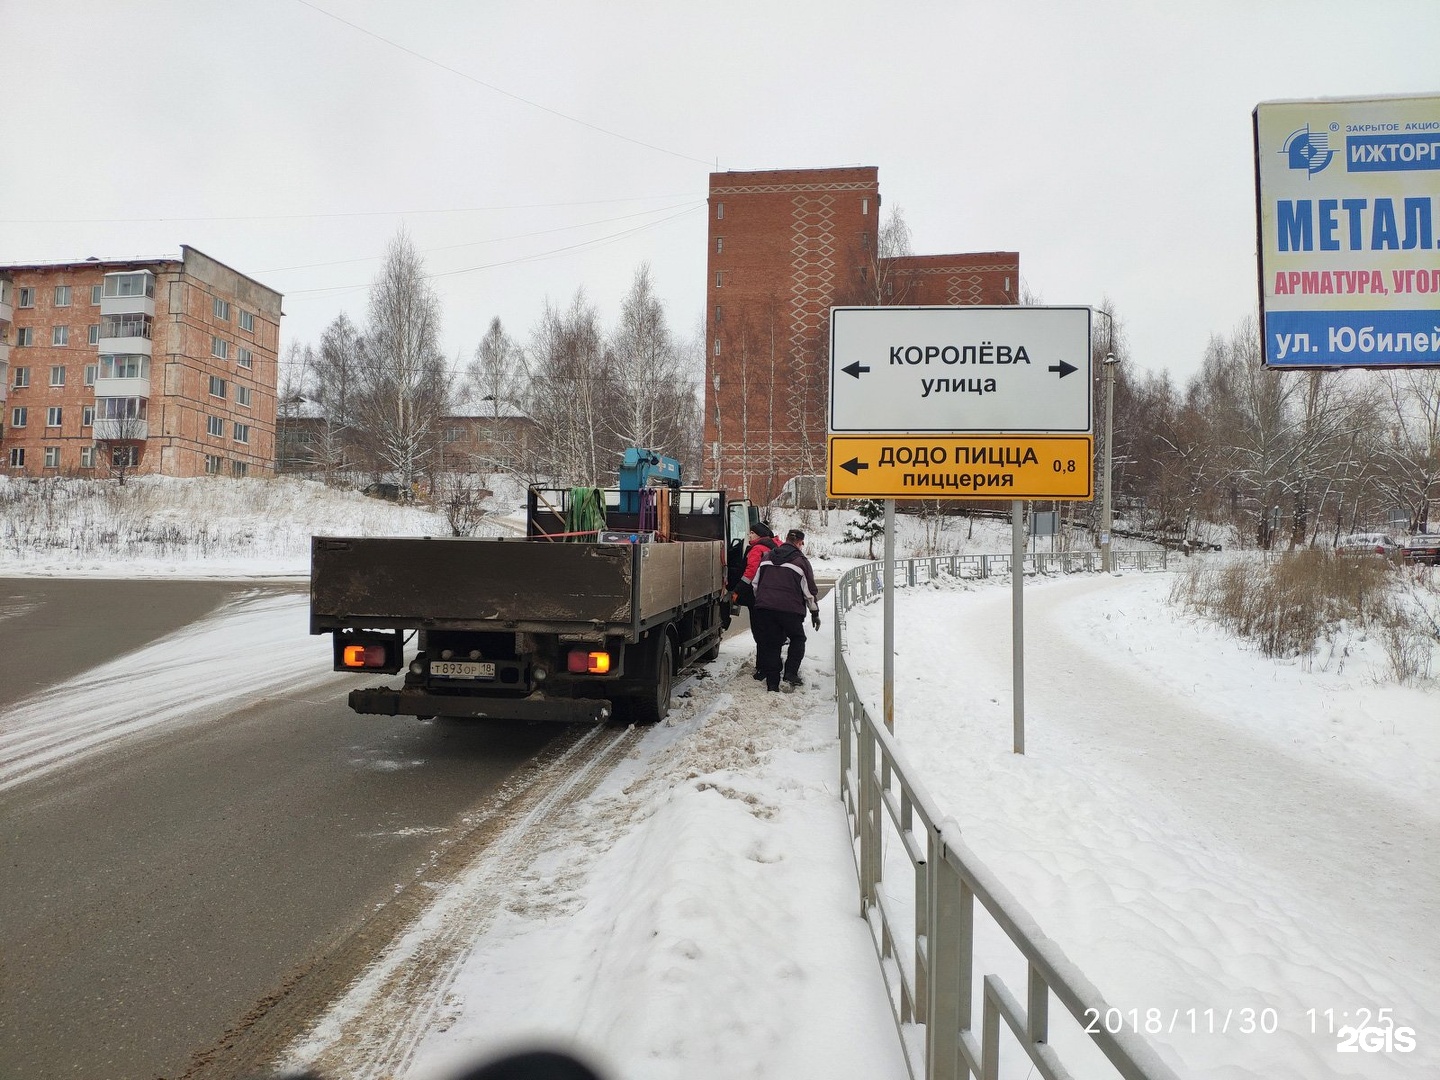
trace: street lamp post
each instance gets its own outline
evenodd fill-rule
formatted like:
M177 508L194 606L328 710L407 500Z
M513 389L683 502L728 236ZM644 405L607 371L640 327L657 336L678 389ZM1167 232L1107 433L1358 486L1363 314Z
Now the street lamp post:
M1103 363L1105 395L1105 447L1103 477L1102 518L1100 543L1102 572L1110 573L1112 569L1111 531L1112 527L1113 420L1113 404L1115 368L1118 362L1113 353L1108 353Z

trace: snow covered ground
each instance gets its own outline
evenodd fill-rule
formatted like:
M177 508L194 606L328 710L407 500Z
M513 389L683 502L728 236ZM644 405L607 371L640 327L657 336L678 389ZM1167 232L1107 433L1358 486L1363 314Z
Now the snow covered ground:
M1213 1079L1440 1076L1440 816L1435 803L1440 758L1440 696L1435 685L1401 687L1384 681L1385 657L1376 642L1357 637L1337 642L1327 658L1304 662L1268 660L1207 623L1182 616L1167 604L1169 574L1034 581L1026 590L1026 755L1012 753L1010 591L998 583L958 583L901 592L897 602L896 735L930 792L960 824L970 844L1116 1007L1154 1041L1180 1075ZM848 623L851 666L878 716L882 627L878 603L852 615ZM1413 1031L1413 1051L1338 1053L1339 1027L1361 1024L1360 1009Z
M1435 777L1440 758L1440 695L1434 682L1403 688L1385 680L1379 646L1356 635L1311 661L1269 661L1166 603L1170 574L1036 581L1027 587L1027 755L1010 753L1009 591L1003 581L903 590L897 607L897 738L969 842L1115 1005L1163 1029L1146 1033L1181 1076L1212 1079L1440 1076L1440 938ZM406 1030L384 1030L383 979L364 979L290 1056L338 1078L383 1075L436 1078L518 1043L572 1044L610 1079L902 1077L904 1066L859 903L838 791L829 614L804 666L811 684L796 696L768 695L747 677L748 640L736 638L663 726L636 733L619 768L590 791L573 821L536 841L517 831L500 844L502 858L437 891L435 908L377 964L376 972L424 953L438 934L464 930L426 1011L408 1013ZM304 575L308 531L436 534L438 518L356 497L326 502L309 493L274 521L256 521L238 492L231 508L198 502L188 512L215 529L210 547L130 558L53 544L30 552L6 538L2 573L223 576ZM243 601L206 621L191 652L237 638L278 641L269 687L327 677L323 643L305 635L302 598ZM186 720L185 652L171 667L152 656L153 706L145 716L110 717L101 669L46 695L124 740ZM25 703L0 716L0 732L72 740L52 753L32 740L27 768L59 769L70 752L94 752L93 730L47 731ZM880 698L880 607L872 604L849 617L851 667L873 704ZM1365 1008L1413 1031L1414 1050L1337 1052L1341 1032ZM821 572L852 564L856 551L835 541L843 516L818 531ZM981 525L973 538L950 533L947 550L1008 551L1008 529ZM254 685L254 672L234 672L234 686Z

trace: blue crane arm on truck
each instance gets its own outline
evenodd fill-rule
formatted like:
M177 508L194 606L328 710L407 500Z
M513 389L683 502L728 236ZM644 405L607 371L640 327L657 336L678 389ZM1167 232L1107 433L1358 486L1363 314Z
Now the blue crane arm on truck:
M668 714L673 678L686 667L715 658L727 616L727 563L742 544L753 514L745 500L728 500L724 491L626 486L626 490L530 488L525 538L312 538L310 633L332 635L335 670L403 675L403 685L357 689L349 695L350 708L363 713L601 722L615 716L652 723ZM603 507L603 525L578 536L570 529L580 498ZM414 656L406 661L406 642L414 642Z

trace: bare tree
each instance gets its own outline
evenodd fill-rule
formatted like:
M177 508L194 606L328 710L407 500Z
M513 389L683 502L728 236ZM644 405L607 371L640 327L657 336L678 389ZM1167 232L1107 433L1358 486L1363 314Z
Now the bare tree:
M378 458L407 488L413 486L435 456L439 423L449 404L451 378L445 356L439 351L440 303L424 272L423 263L409 236L402 231L389 243L381 272L371 288L369 315L364 347L358 350L356 416L373 442Z
M1378 424L1377 453L1383 489L1396 506L1406 507L1410 515L1409 530L1415 533L1428 529L1430 501L1440 495L1440 371L1426 369L1387 373L1382 380L1387 408L1383 422Z
M691 418L676 415L676 409L693 414L693 401L686 403L684 398L694 396L693 385L682 376L679 350L667 322L663 305L653 288L648 264L642 264L636 271L630 289L622 301L619 325L610 340L610 366L616 397L613 409L607 417L610 430L621 446L646 447L679 458L688 439L682 424Z
M143 411L143 404L136 406L137 399L106 399L112 403L107 410L111 415L102 417L97 415L94 427L97 436L96 444L109 475L123 487L127 478L138 469L141 451L148 438L148 424Z
M528 349L530 377L527 411L536 424L531 471L569 482L601 485L613 476L618 464L617 446L607 438L603 416L613 394L608 376L604 338L595 309L586 299L583 291L578 289L569 307L562 312L547 302Z

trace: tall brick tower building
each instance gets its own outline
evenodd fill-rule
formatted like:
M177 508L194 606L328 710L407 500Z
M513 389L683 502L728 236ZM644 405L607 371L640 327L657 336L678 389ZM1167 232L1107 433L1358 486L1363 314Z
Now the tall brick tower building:
M828 384L829 310L832 306L998 304L1015 303L1019 288L1018 254L1010 252L882 258L879 251L880 199L877 167L715 173L710 175L706 328L705 463L707 481L746 493L761 505L770 502L790 478L824 472Z

